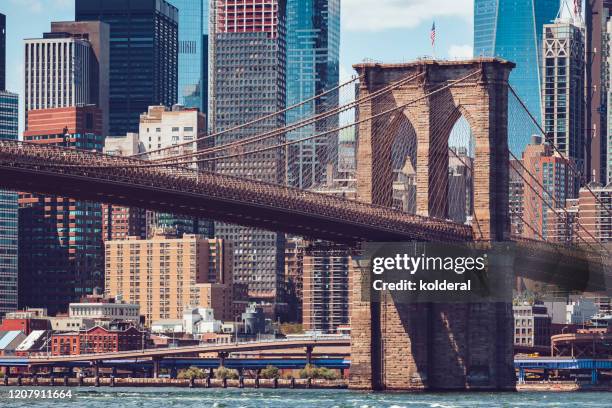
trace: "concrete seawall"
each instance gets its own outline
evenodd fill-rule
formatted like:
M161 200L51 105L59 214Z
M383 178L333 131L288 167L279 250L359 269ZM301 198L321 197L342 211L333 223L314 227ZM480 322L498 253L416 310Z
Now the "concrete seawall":
M52 382L48 377L33 378L29 377L9 377L8 386L21 386L25 387L38 386L72 387L77 386L143 387L174 387L207 388L298 388L303 389L307 388L320 389L339 389L348 387L348 380L343 380L293 379L255 379L251 378L222 380L218 379L194 379L144 378L117 378L101 377L97 380L91 377L81 379L73 378L55 377ZM7 385L4 381L0 381L0 386Z

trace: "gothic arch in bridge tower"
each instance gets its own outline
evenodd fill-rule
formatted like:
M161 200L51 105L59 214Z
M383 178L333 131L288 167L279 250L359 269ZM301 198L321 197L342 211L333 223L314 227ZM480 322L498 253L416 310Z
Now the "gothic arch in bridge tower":
M392 141L386 133L396 121L407 120L414 128L417 140L416 175L416 210L419 215L446 219L447 205L448 140L452 127L461 116L465 117L473 132L475 142L474 173L474 212L479 224L473 235L478 239L496 241L505 239L509 234L508 202L507 79L514 64L494 59L481 59L473 61L453 62L424 61L402 64L360 64L355 67L362 79L359 91L361 99L395 82L410 77L415 79L400 84L387 97L367 98L359 106L359 114L363 117L377 115L397 106L397 111L360 123L357 159L357 184L359 200L385 206L392 206L392 171L387 162Z
M357 156L357 187L360 200L378 205L392 206L392 167L389 162L394 140L395 124L408 123L414 128L416 140L416 210L420 215L443 218L447 216L449 150L449 138L456 123L463 116L471 128L474 139L474 161L472 166L474 213L478 223L473 232L474 238L489 241L502 241L509 235L508 191L507 107L508 99L507 79L514 64L496 59L481 59L472 61L452 62L422 61L404 64L362 64L355 66L361 78L359 114L361 118L375 117L360 123ZM352 264L351 343L351 388L404 390L409 389L510 389L515 385L512 361L512 307L506 303L466 304L396 303L392 293L383 292L380 303L370 302L362 297L364 290L372 290L362 277L358 262ZM371 94L405 78L416 78L404 82L385 97L365 98Z

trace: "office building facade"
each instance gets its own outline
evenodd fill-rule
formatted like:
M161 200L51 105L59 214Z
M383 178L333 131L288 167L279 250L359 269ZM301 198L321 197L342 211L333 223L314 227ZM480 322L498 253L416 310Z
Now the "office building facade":
M18 194L12 191L0 190L0 312L0 316L17 309L18 303ZM18 140L18 95L4 90L0 90L0 139Z
M183 155L197 152L199 148L212 145L204 139L206 135L206 116L197 108L188 108L181 105L175 105L170 108L162 106L149 106L147 112L140 114L139 129L139 144L145 159L156 159ZM159 228L163 229L168 233L173 233L175 237L180 237L184 234L200 234L211 237L213 225L210 221L158 212L149 212L147 229L151 231ZM199 167L196 156L193 164L188 165L195 169ZM154 153L157 149L171 148L158 153Z
M339 81L340 8L340 0L287 0L287 99L285 104L289 107L336 87ZM327 136L290 146L287 173L287 178L289 185L302 188L307 188L319 185L325 180L327 166L331 165L335 168L338 163L338 136L336 132ZM309 118L322 111L338 104L338 92L332 92L324 96L287 112L287 123L292 123ZM325 130L314 124L289 133L287 137L291 140L297 140Z
M26 128L28 128L27 111L36 110L91 105L96 103L91 95L92 65L91 60L92 56L91 45L88 40L74 37L68 34L60 33L45 33L41 39L25 39L25 79L24 88L25 92Z
M608 130L608 116L610 112L607 108L608 91L612 90L609 86L610 74L610 40L608 26L612 12L612 0L585 0L585 6L586 62L586 81L585 85L586 95L586 117L585 138L587 153L586 161L587 181L592 181L602 184L606 184L606 175L608 157L607 152Z
M341 325L349 324L349 264L351 260L348 249L331 243L321 242L312 242L307 245L304 251L303 262L303 304L302 323L305 330L315 330L333 334Z
M211 40L211 69L209 113L213 132L222 131L284 109L285 105L286 58L285 37L285 0L216 0L213 4L210 30ZM248 295L251 299L273 303L282 303L284 288L284 235L240 226L216 223L215 228L216 236L232 243L234 248L234 282L248 287ZM285 184L285 161L282 153L276 149L241 157L216 161L216 172L279 184ZM283 115L276 115L249 127L219 135L215 141L215 145L222 145L278 128L285 123ZM264 140L254 146L258 148L275 145L284 141L283 135Z
M6 88L6 16L0 12L0 91L5 90Z
M209 0L172 0L172 4L178 8L179 14L178 43L178 103L188 107L197 108L203 112L207 112L208 96L208 38Z
M103 288L102 216L100 204L62 197L29 193L20 193L19 202L19 271L19 304L35 307L46 307L50 314L67 311L69 303L94 292L95 288ZM101 132L102 123L100 110L94 106L33 110L28 111L29 127L24 133L24 141L90 150L102 151L103 139Z
M75 21L102 21L110 25L110 38L109 61L110 66L109 85L109 134L119 135L137 131L139 115L147 110L148 106L160 104L170 106L177 102L178 73L178 9L164 0L128 0L119 2L99 0L75 0Z
M548 137L565 158L571 159L581 174L585 175L585 148L584 137L585 115L585 92L584 87L585 69L584 58L585 52L584 29L568 21L559 20L553 24L544 24L543 57L543 87L542 100L544 124L544 129Z
M515 90L533 116L540 122L542 115L540 102L541 88L541 57L543 25L552 22L556 16L560 6L559 0L528 0L524 1L508 0L474 0L474 56L499 57L517 63L510 76L510 84ZM515 155L519 156L529 141L533 127L526 123L524 128L509 129L509 146Z
M548 314L547 307L542 304L537 303L533 304L524 303L513 306L514 322L515 331L514 338L514 346L524 347L550 346L551 326L551 319Z
M147 210L134 207L127 207L109 204L102 204L102 232L104 241L126 239L129 237L139 237L143 239L147 238ZM123 136L107 136L104 140L104 145L103 152L110 155L125 156L130 156L138 154L141 150L138 133L129 133Z
M90 101L100 108L102 116L102 133L104 136L108 135L109 118L108 115L109 103L108 99L109 87L109 60L110 28L108 24L100 21L87 21L81 22L71 21L51 22L51 33L56 35L67 34L72 37L85 40L89 43L91 51L89 58L90 62L88 76Z
M232 255L230 246L221 240L207 239L194 235L185 235L181 238L174 238L161 235L156 235L148 240L141 240L134 237L127 240L105 242L105 294L110 297L120 297L130 303L140 305L140 314L144 316L146 324L162 319L181 319L184 311L191 307L204 307L214 309L215 319L226 320L233 320L232 304Z
M603 186L599 185L591 185L591 191L585 188L581 189L579 195L579 200L578 219L582 227L576 229L576 234L580 236L578 242L582 243L586 242L591 243L608 243L612 242L612 216L609 209L612 208L612 185Z
M522 159L522 163L528 173L534 176L538 181L533 183L529 176L524 176L532 187L524 187L522 204L523 208L523 236L530 239L539 240L545 240L548 235L548 210L564 208L566 204L566 199L574 197L577 193L575 176L570 169L570 161L555 154L552 147L542 141L541 137L533 136L532 141L525 149Z

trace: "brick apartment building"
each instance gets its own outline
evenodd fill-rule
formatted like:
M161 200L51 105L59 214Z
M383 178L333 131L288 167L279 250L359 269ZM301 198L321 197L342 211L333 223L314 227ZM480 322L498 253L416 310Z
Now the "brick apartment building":
M125 351L142 349L146 337L145 333L132 326L125 328L106 328L98 326L89 329L76 332L72 332L54 333L51 338L51 353L53 356L62 355L73 355Z

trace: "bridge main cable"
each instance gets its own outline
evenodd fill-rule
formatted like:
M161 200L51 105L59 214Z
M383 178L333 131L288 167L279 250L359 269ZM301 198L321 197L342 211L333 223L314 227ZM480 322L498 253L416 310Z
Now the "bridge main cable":
M216 157L193 160L168 160L168 163L150 162L146 162L141 165L135 165L138 167L163 167L171 165L185 165L215 161L244 156L246 155L268 151L300 143L325 136L329 134L337 132L395 112L445 90L474 76L480 73L479 69L470 74L434 90L418 98L376 114L332 129L299 139L272 146L263 147L259 149Z
M181 155L165 157L157 159L151 160L153 162L173 162L179 159L209 155L218 151L226 150L240 146L256 143L299 129L317 122L322 119L328 118L357 107L361 103L375 99L391 91L408 82L410 82L424 75L422 72L402 79L362 98L360 98L309 118L287 125L283 127L252 136L226 144L220 145L190 153ZM181 146L178 144L171 147L176 148ZM191 140L188 144L194 143ZM304 141L300 139L298 142Z
M343 87L355 82L362 78L355 76L349 80L332 88L310 98L299 102L293 105L272 113L253 120L222 131L212 133L196 139L192 141L184 142L178 144L144 152L135 154L129 157L136 158L164 151L175 149L182 146L191 145L195 142L211 139L224 134L238 130L257 123L274 117L318 99L331 93Z

